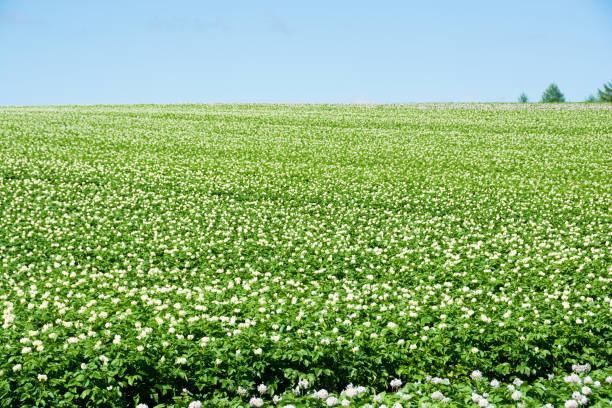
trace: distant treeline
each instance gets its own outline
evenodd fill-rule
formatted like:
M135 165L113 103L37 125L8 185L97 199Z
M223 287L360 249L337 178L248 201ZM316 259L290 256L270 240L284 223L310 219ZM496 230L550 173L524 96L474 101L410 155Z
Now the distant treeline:
M546 103L562 103L566 101L564 95L555 83L551 83L542 95L541 102ZM612 81L603 84L603 90L599 89L597 91L597 97L592 94L586 98L585 102L612 102ZM527 103L529 100L527 95L523 92L517 100L521 103Z

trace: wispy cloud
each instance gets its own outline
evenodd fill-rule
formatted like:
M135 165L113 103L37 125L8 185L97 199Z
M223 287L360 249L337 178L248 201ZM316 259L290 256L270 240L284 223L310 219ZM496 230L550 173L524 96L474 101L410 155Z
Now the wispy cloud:
M159 16L146 21L146 26L150 31L158 32L199 31L197 32L212 31L223 31L225 32L232 31L232 26L224 20L219 18L213 19L203 19L198 17L180 16ZM284 19L273 13L267 12L263 19L263 23L264 29L270 30L283 36L290 37L293 33L289 25Z
M199 31L208 31L212 30L225 31L229 31L231 28L226 22L220 19L209 20L205 20L195 17L174 16L172 17L159 17L152 19L147 22L147 27L153 31L180 31L184 30Z
M363 97L357 97L353 99L352 99L350 103L352 104L363 105L372 104L373 102Z
M285 36L291 36L292 32L290 28L286 21L280 17L272 13L268 13L266 17L266 21L268 28L272 30Z
M23 14L0 14L0 24L15 25L36 26L40 26L48 24L45 20Z

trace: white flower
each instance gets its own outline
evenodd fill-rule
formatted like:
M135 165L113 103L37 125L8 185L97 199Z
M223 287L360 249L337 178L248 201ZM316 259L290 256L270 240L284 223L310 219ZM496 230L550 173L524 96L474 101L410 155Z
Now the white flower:
M266 392L267 390L267 386L263 384L259 384L257 387L257 391L262 394Z
M309 385L309 381L306 379L300 379L298 382L298 387L304 389L308 389Z
M516 401L520 400L522 395L521 391L517 391L519 390L512 392L511 398Z
M12 367L12 371L15 372L20 371L22 369L22 365L21 364L17 364Z
M187 363L187 359L184 357L180 357L176 359L176 363L180 365L183 365Z
M198 400L194 401L193 401L189 404L188 408L202 408L202 403Z
M494 379L490 382L490 386L494 388L498 388L500 385L499 381L495 379Z
M258 348L253 351L255 355L261 355L263 351L261 348Z
M38 374L37 378L38 378L39 381L46 381L48 379L47 375L43 374Z
M149 408L147 404L141 403L137 405L136 408Z
M434 391L431 396L432 399L437 400L441 400L445 397L444 396L440 391Z
M588 364L576 364L572 365L572 368L575 372L580 374L581 373L588 372L590 369L590 364L586 363Z
M396 379L391 380L390 385L394 388L398 388L402 385L402 381L401 380L396 378Z
M249 400L249 405L252 407L259 407L263 406L264 403L262 399L260 398L254 397Z
M480 381L482 379L482 375L481 371L477 370L476 370L472 372L470 376L473 380Z
M334 406L338 404L338 400L337 398L332 396L333 397L328 397L325 402L327 406L332 407L330 406Z
M348 407L350 405L350 401L347 399L343 399L341 402L341 406L346 407Z
M578 407L578 403L576 400L572 399L568 400L564 403L565 408L576 408Z
M322 390L317 391L313 394L313 398L318 399L325 399L327 398L329 394L328 393L325 389L320 389Z

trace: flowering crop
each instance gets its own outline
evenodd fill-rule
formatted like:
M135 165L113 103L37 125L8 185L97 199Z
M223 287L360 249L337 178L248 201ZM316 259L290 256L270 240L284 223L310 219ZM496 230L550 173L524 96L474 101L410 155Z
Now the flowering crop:
M612 107L608 105L467 105L387 105L383 106L161 105L0 108L0 407L27 406L73 407L334 406L408 407L413 406L576 406L609 404L612 387L610 312L612 308Z

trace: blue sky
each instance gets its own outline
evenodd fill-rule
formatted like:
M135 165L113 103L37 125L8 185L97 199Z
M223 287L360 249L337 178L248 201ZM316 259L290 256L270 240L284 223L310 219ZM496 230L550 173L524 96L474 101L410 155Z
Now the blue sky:
M612 0L452 1L270 1L68 1L0 0L0 105L215 102L351 102L515 101L524 90L532 101L539 99L544 88L554 80L570 101L582 101L605 82L612 80Z

